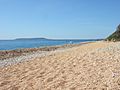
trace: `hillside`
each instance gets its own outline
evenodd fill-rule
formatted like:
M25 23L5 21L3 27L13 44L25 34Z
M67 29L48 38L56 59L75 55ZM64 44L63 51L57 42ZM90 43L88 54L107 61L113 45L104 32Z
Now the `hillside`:
M115 32L106 39L108 41L120 41L120 24L119 24Z

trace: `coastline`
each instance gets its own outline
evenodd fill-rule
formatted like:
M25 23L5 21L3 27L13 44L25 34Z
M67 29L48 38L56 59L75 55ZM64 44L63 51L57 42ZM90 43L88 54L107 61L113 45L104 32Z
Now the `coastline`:
M25 61L28 61L37 57L40 57L38 58L46 56L51 55L57 52L62 52L66 50L74 47L78 47L78 46L90 43L93 43L91 42L81 42L83 43L75 44L68 44L62 45L50 46L39 48L27 48L23 49L9 50L1 50L0 53L0 67L2 67L15 64Z
M72 47L79 46L79 45L91 43L92 42L81 42L83 43L75 44L70 44L58 45L52 46L48 46L37 48L24 48L12 50L0 50L0 60L8 59L11 58L19 56L24 55L31 53L33 53L39 51L54 51L58 49L71 48ZM95 41L94 40L94 42L95 42Z
M32 58L28 58L28 61L23 62L4 67L0 67L0 90L38 90L86 90L118 90L120 86L120 42L113 42L100 41L96 42L85 44L70 48L52 51L52 52L42 56L39 55L41 54L36 52L38 54L40 54L36 57Z

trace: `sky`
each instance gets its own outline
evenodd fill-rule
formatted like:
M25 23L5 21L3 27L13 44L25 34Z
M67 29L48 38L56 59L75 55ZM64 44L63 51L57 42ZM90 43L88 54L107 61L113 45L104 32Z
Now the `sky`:
M120 22L120 0L0 0L0 39L4 39L25 38L36 38L41 37L55 39L92 39L105 38L110 34L115 31L115 30L117 26Z

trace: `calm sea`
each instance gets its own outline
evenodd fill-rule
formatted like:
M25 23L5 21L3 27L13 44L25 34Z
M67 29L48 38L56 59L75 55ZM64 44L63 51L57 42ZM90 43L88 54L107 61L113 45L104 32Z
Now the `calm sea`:
M12 50L22 48L32 48L39 47L50 46L59 45L70 44L74 44L83 42L92 41L97 41L92 39L86 40L88 39L84 40L0 40L0 50Z

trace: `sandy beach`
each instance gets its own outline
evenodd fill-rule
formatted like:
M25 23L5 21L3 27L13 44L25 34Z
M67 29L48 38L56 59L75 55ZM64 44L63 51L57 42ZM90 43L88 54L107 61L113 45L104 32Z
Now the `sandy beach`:
M40 55L30 58L28 58L29 60L19 63L13 64L9 66L0 67L0 90L120 90L120 42L113 42L97 41L99 42L95 42L81 45L62 50L63 51L55 51L50 54L47 54L41 57Z

